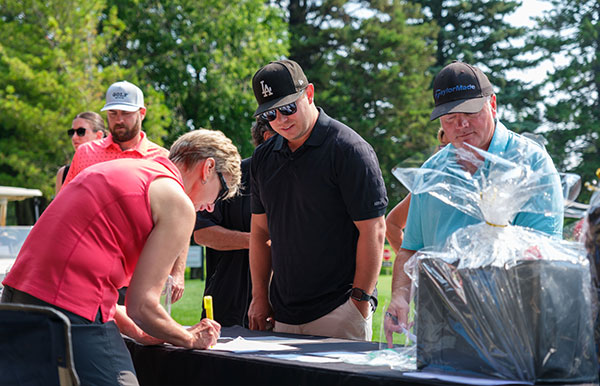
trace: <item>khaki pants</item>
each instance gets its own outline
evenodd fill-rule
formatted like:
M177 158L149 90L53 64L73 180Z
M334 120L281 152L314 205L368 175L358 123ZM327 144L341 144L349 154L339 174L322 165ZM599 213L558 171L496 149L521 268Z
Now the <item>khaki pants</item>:
M347 301L331 312L313 321L304 324L294 325L275 321L274 332L279 332L297 334L325 336L330 337L370 341L372 338L372 318L373 314L372 310L366 320L349 297Z

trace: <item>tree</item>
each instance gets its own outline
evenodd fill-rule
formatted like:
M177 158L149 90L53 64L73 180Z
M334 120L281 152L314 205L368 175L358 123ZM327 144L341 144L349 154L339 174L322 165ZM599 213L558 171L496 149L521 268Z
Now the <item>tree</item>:
M552 0L553 9L538 19L540 29L533 37L533 43L538 47L542 60L549 60L555 63L555 70L550 73L546 86L548 90L546 101L545 117L551 130L547 135L548 143L547 148L560 169L580 174L585 182L595 180L595 170L600 167L600 5L597 0Z
M0 11L0 185L19 186L41 189L47 199L54 194L54 178L59 167L70 160L72 153L72 146L66 133L75 114L87 110L100 111L108 82L123 76L125 72L116 65L99 71L96 57L105 48L105 41L110 39L118 32L119 24L112 16L107 19L105 34L101 39L96 36L96 29L102 6L102 1L90 3L78 0L60 1L47 1L29 0L21 2L3 1ZM160 127L154 127L152 133L161 131Z
M250 139L250 129L256 104L251 86L251 77L261 66L285 54L287 37L284 24L278 9L266 6L262 0L239 0L224 2L217 0L198 1L194 0L176 0L165 2L154 0L109 0L104 11L105 16L114 11L126 27L118 38L113 41L102 62L105 66L116 64L134 69L139 77L166 95L165 102L174 113L166 141L170 142L187 130L201 127L221 130L235 142L243 155L250 155L253 148Z
M540 95L540 86L536 84L529 84L517 79L510 79L509 72L535 67L539 62L527 55L535 47L523 43L527 33L527 28L511 26L506 20L506 16L514 13L521 4L521 0L413 0L413 2L423 6L424 22L435 22L440 28L434 42L436 46L436 62L431 71L435 73L453 60L459 60L475 65L484 71L497 91L499 107L499 114L508 127L518 132L536 130L540 123L539 102L543 99Z
M99 89L94 86L92 64L89 59L89 24L93 23L94 5L83 9L74 1L37 1L15 2L5 1L0 8L0 102L0 184L40 188L48 198L53 192L53 179L57 169L65 159L68 141L65 132L73 116L97 96Z
M427 70L434 62L434 47L427 43L434 39L436 29L423 21L419 8L402 1L345 1L335 0L316 2L293 0L280 5L286 5L290 28L290 58L300 63L316 90L315 101L331 116L345 123L355 130L373 146L378 156L390 199L390 209L406 193L391 173L392 168L408 157L416 157L422 161L430 155L436 141L436 126L428 120L433 102L430 89L431 74Z

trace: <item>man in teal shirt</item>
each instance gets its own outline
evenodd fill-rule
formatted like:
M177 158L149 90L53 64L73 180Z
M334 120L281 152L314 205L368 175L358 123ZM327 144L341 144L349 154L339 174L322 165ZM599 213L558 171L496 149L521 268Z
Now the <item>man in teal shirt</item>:
M488 78L477 68L468 64L455 61L442 69L435 78L433 91L435 103L435 107L431 115L431 120L439 118L442 127L451 144L433 156L422 167L439 170L449 161L453 149L467 144L494 154L506 157L514 153L525 150L527 161L535 170L539 170L545 175L543 183L550 186L548 193L551 197L548 212L554 213L550 216L523 212L518 214L511 224L532 228L546 233L552 236L561 236L563 223L563 198L559 176L550 157L541 146L509 130L496 119L497 112L496 97ZM404 265L417 250L426 247L442 247L449 235L461 228L481 221L470 216L428 194L424 193L412 196L402 247L395 260L392 284L392 299L386 315L385 325L386 338L391 346L393 332L400 332L407 327L407 319L411 281L404 271Z

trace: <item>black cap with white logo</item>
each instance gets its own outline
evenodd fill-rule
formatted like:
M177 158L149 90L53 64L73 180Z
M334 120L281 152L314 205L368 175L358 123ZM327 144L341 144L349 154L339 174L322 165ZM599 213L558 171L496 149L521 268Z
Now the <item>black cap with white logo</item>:
M255 97L259 105L254 114L256 116L266 111L289 104L297 100L308 84L307 78L299 64L291 60L282 60L269 63L256 72L252 80L252 84Z
M486 100L486 97L493 94L493 88L487 77L477 67L461 62L455 61L442 69L434 79L433 88L433 94L435 103L435 107L431 114L430 119L433 120L447 114L456 113L475 113L481 110Z

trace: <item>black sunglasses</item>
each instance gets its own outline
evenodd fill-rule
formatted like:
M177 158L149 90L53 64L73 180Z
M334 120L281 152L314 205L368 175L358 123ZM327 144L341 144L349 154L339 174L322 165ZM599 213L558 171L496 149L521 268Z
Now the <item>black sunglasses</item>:
M292 103L264 112L259 115L263 120L270 122L276 120L276 113L277 109L282 115L288 116L297 113L297 106L296 102L292 102ZM298 99L304 95L304 89L303 91Z
M220 180L221 188L217 197L214 202L214 204L222 200L226 197L229 192L229 189L225 180L221 172L217 172L217 174Z
M87 129L83 127L78 127L80 128L74 129L72 128L67 130L67 133L69 137L72 137L76 132L79 137L83 137L86 133L86 131Z
M275 120L276 118L276 113L277 109L281 114L288 116L296 113L297 111L297 107L296 102L295 102L290 103L290 104L282 106L278 108L261 113L260 116L263 119L270 122Z

